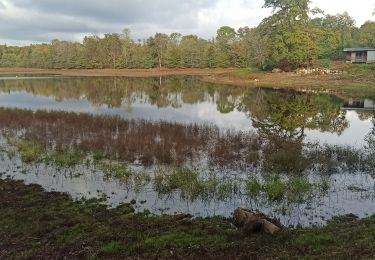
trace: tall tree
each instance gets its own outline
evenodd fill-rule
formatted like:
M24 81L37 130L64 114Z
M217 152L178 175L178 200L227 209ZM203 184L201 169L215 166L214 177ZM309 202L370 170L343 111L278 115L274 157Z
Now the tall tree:
M303 65L309 65L316 55L316 47L314 42L306 27L310 21L309 15L310 10L309 6L310 0L265 0L264 8L273 8L273 15L263 20L259 27L259 29L263 36L268 36L272 43L272 52L269 58L272 62L286 70L290 70Z
M117 60L120 56L122 52L122 44L120 39L120 35L116 33L111 33L113 34L105 34L105 36L103 40L102 39L103 48L105 51L105 52L111 60L113 68L116 68L117 62Z

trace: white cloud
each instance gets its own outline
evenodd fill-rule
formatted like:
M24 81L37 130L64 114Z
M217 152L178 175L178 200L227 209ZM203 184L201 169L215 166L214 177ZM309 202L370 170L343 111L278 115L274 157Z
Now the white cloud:
M375 0L346 0L342 1L336 0L312 0L311 6L314 7L316 6L325 11L325 13L333 15L347 11L356 21L356 26L360 26L368 20L374 20L372 14L375 7Z

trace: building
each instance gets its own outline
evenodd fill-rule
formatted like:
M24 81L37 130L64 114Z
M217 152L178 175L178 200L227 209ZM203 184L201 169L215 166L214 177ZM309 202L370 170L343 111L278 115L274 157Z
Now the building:
M375 102L372 100L368 99L360 100L350 99L346 101L343 106L343 109L348 110L364 110L375 111Z
M346 60L347 62L356 63L375 63L375 48L365 47L363 48L345 48L344 51L347 55L346 56Z

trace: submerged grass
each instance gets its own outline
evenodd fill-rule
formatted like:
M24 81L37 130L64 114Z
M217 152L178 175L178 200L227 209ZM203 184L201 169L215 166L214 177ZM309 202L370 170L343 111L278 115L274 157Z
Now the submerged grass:
M193 201L200 199L204 201L216 200L224 201L234 194L239 192L240 186L233 181L221 178L220 180L214 176L210 176L209 178L202 178L198 172L187 167L180 167L176 166L171 168L169 167L160 168L155 174L153 182L154 189L161 195L167 195L178 192L182 200Z
M34 140L28 140L24 139L26 140L19 140L16 142L16 146L18 149L20 153L22 160L26 162L31 162L38 161L41 157L43 153L43 149L41 144Z
M129 181L133 174L133 172L130 168L127 163L123 162L107 160L104 160L100 162L100 167L103 171L106 177L124 181L125 182Z
M43 159L44 162L48 164L53 164L59 167L71 167L78 164L83 161L84 157L84 156L83 152L77 149L72 149L74 150L66 151L60 151L52 152L51 154L47 154Z
M95 162L104 159L121 160L131 162L139 162L146 166L154 164L181 164L187 161L200 160L204 156L209 158L210 163L225 166L256 165L259 159L257 156L247 156L252 153L256 154L261 146L260 139L252 132L222 131L217 127L208 125L186 124L188 125L165 122L157 122L142 120L126 120L116 117L104 117L63 112L31 111L0 108L0 131L14 136L20 129L24 129L21 137L36 141L46 148L62 151L69 149L76 149L91 154Z
M283 199L287 189L286 185L278 176L274 175L275 176L266 176L265 178L265 182L263 186L263 189L269 199L274 201L277 200L281 200Z
M367 149L363 150L347 146L317 145L308 145L274 135L266 136L252 132L230 130L225 131L213 126L192 124L185 125L181 124L164 122L152 122L140 120L125 120L114 117L96 117L89 115L60 112L30 111L0 108L0 132L14 137L22 128L23 134L19 137L26 140L18 144L21 155L25 161L33 161L41 159L43 152L48 151L47 161L55 162L62 166L76 164L81 158L80 152L92 156L95 163L105 159L140 163L145 166L156 165L182 165L187 162L194 162L208 159L208 166L231 168L235 170L240 169L261 167L263 171L294 175L303 173L307 170L315 169L319 172L331 173L340 169L355 170L373 170L373 154Z
M276 258L287 259L293 258L322 259L352 259L356 258L371 259L375 258L375 215L361 221L349 216L333 219L326 227L291 230L286 228L276 236L270 236L262 233L247 237L233 226L230 219L220 218L192 218L186 215L164 216L152 216L138 213L134 214L131 205L124 205L115 209L108 209L97 201L74 202L66 195L54 192L46 193L37 185L26 186L22 182L10 180L0 180L0 259L36 258L41 259L70 259L85 258L106 259L110 258L165 259L272 259Z
M314 189L315 185L309 182L307 178L303 176L285 176L273 174L265 175L261 181L257 177L251 176L247 179L245 185L245 189L246 193L254 198L256 198L261 195L261 192L265 194L269 200L274 201L279 201L284 199L288 199L290 201L302 201L306 199L308 195L311 195Z

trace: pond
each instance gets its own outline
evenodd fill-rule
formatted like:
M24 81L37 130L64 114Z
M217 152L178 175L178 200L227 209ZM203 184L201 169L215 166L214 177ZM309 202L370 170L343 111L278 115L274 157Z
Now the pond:
M374 175L375 135L373 100L344 100L334 95L211 84L203 82L199 77L165 77L161 78L18 76L9 75L0 79L0 128L1 134L0 177L19 179L42 185L45 189L66 192L76 199L99 198L110 206L133 202L139 211L148 210L155 214L188 213L197 216L230 216L235 208L240 206L256 209L278 218L287 226L301 226L321 225L334 216L349 213L364 217L375 213L375 182Z

